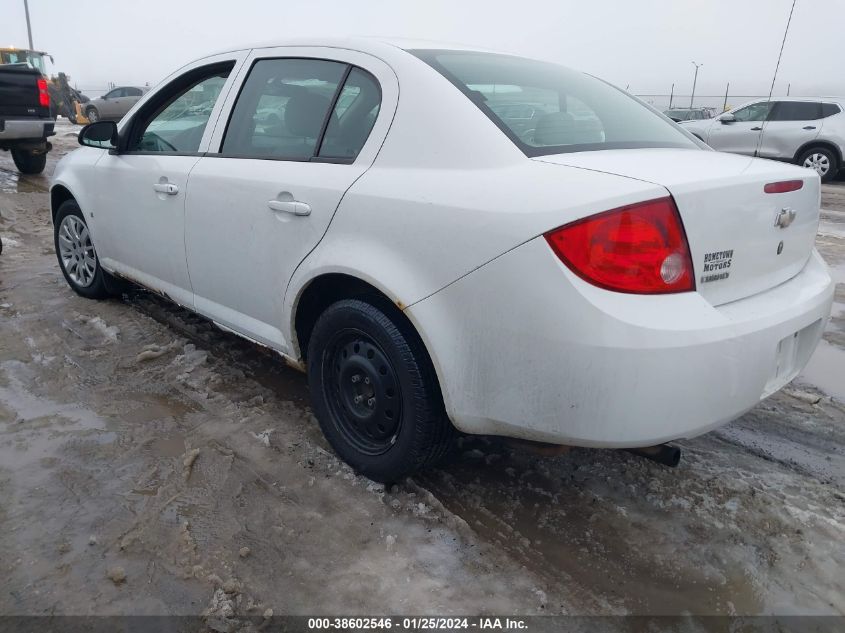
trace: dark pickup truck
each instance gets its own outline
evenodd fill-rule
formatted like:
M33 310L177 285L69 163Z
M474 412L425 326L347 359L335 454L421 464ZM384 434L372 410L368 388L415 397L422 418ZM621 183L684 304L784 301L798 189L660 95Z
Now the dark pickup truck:
M46 154L51 148L48 137L54 135L55 119L51 117L50 106L50 99L47 82L39 71L24 64L0 64L0 150L10 150L15 164L21 173L36 174L42 172L46 164Z

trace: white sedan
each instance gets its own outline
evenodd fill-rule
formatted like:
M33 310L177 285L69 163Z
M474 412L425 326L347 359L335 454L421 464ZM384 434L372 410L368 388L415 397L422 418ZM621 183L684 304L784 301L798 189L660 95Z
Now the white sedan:
M388 482L433 463L445 452L455 432L502 435L549 443L610 448L645 447L701 434L742 414L794 378L811 356L830 314L834 284L814 246L819 214L820 178L808 169L713 151L653 109L601 80L554 64L501 54L404 42L345 39L295 42L224 52L184 66L144 96L119 124L99 122L82 129L79 149L59 162L51 191L56 253L68 285L83 297L105 298L119 289L118 280L134 281L277 353L307 372L317 420L336 452L359 472Z

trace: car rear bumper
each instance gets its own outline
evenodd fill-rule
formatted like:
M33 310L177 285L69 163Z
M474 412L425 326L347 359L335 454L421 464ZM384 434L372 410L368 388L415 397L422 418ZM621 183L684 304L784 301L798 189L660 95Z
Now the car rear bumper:
M543 239L539 237L502 256L406 310L429 348L440 379L447 411L455 424L463 432L512 436L562 444L607 447L635 447L695 436L736 418L794 378L805 365L820 339L831 309L834 284L821 257L814 251L803 270L789 281L753 296L714 308L698 292L658 296L629 295L601 290L579 279L556 259Z
M55 120L51 119L6 119L0 122L0 142L15 140L37 140L44 139L55 134L54 130Z

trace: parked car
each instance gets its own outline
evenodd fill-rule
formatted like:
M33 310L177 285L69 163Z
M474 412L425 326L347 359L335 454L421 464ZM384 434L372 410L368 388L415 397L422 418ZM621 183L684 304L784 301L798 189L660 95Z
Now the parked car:
M50 99L47 83L38 69L26 64L2 64L0 68L0 150L11 151L13 161L20 172L26 174L36 174L42 172L46 164L46 156L51 147L47 139L54 134L55 119L50 115Z
M711 119L714 115L714 109L702 107L700 108L675 108L664 111L665 115L677 122L695 120Z
M682 124L686 129L717 150L737 153L791 162L817 171L823 181L833 180L843 165L842 159L845 148L845 98L802 97L798 98L778 98L771 101L761 100L745 104L708 121L691 121Z
M100 121L81 130L81 147L58 163L50 194L58 263L70 287L82 297L107 298L124 279L134 281L277 353L307 372L315 415L335 451L358 471L378 481L391 481L435 462L447 449L455 431L592 447L645 447L706 432L740 415L793 379L809 359L829 317L835 284L813 245L819 219L819 177L794 166L715 152L647 106L601 80L554 64L501 54L372 40L324 39L225 52L198 60L172 75L138 102L119 124ZM532 138L522 138L491 104L516 92L543 103Z
M102 120L119 120L132 108L149 88L143 87L124 86L112 89L101 97L90 100L85 104L84 111L89 121L94 122Z

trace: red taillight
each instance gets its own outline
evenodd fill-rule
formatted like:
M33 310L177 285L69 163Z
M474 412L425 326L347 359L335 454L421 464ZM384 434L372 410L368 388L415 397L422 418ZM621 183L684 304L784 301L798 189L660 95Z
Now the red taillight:
M682 223L673 199L669 197L619 208L582 219L549 232L544 236L554 252L576 274L591 284L614 291L642 294L676 293L695 290L692 261Z
M778 193L782 193L800 190L804 184L802 180L792 180L790 181L785 181L769 183L764 186L764 192L773 194Z
M47 81L43 78L39 78L37 81L37 85L39 93L39 105L43 107L50 107L50 98L48 90Z

